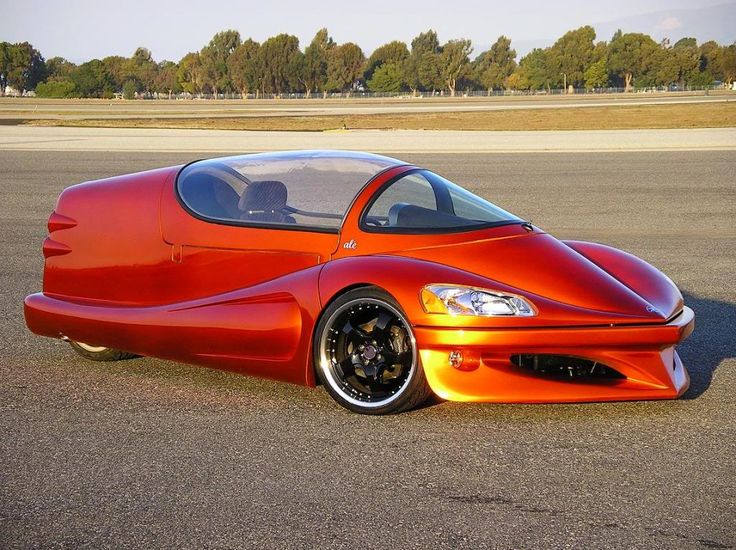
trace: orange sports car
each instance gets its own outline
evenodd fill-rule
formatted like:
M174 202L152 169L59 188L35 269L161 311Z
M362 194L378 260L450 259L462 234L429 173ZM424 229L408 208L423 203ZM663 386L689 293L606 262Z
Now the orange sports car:
M42 244L45 261L43 291L25 298L26 325L36 334L68 340L76 351L92 360L113 360L148 355L312 386L321 384L339 404L357 413L380 414L409 410L435 394L446 400L492 402L570 402L677 398L688 388L689 379L674 347L693 331L694 315L671 280L649 264L620 250L590 242L562 241L433 172L387 157L354 152L302 151L219 158L71 186L62 193L48 223L49 235Z

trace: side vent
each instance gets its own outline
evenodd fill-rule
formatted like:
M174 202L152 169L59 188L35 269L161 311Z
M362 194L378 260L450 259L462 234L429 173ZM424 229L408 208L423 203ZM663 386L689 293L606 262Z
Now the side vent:
M49 233L52 233L58 230L66 229L75 227L79 223L75 220L57 213L54 211L50 216L47 224Z
M54 256L64 255L71 252L71 248L65 244L55 241L49 237L44 240L42 248L44 257L47 258Z
M71 218L61 215L54 211L49 218L47 226L50 234L66 229L74 228L78 222ZM47 258L54 256L65 255L72 251L68 245L53 239L49 236L44 240L42 248L44 257Z

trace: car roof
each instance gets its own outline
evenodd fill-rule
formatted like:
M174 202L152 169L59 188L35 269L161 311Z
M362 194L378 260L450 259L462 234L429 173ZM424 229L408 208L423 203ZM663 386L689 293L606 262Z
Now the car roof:
M406 165L406 162L390 157L365 152L338 150L295 150L241 155L198 161L193 165L214 162L224 164L252 179L267 175L303 172L317 172L339 174L350 174L364 176L362 183L366 182L378 173L393 166Z
M272 212L281 212L282 221L293 229L306 228L336 231L353 201L367 183L384 171L408 164L400 160L370 153L334 150L299 150L292 151L251 154L196 161L182 168L177 177L176 189L181 202L194 214L221 223L242 222L244 216L264 218L270 223L279 216Z

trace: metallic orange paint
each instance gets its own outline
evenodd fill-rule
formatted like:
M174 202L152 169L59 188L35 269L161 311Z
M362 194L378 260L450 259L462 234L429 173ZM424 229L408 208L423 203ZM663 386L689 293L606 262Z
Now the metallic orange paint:
M177 201L174 185L179 166L81 184L64 190L48 222L49 234L43 245L45 260L43 292L25 298L26 324L34 333L302 384L315 385L311 348L315 325L326 304L351 287L374 284L395 296L413 327L422 364L432 389L443 398L461 401L551 402L675 398L687 390L688 375L673 348L693 331L694 315L683 303L679 291L661 272L634 256L600 244L557 240L536 227L525 228L518 224L449 234L387 234L362 230L358 223L363 209L384 183L414 167L398 165L379 174L356 196L339 233L222 225L193 218ZM433 282L466 285L523 295L539 312L534 317L470 317L426 313L420 302L421 288ZM587 358L618 370L624 379L577 382L540 376L514 366L509 357L515 354L559 354ZM451 366L448 356L459 350L465 359L462 370Z

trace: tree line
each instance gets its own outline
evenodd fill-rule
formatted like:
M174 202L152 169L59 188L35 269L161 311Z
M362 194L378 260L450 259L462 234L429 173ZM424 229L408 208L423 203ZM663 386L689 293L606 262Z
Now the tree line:
M609 41L596 41L596 31L589 25L565 33L551 47L534 49L519 60L509 38L501 35L489 49L472 58L473 48L470 39L453 39L441 44L434 30L419 33L411 42L393 41L378 47L368 58L357 44L350 42L337 44L323 27L302 51L297 37L283 33L259 43L251 39L242 40L238 30L218 32L201 50L187 54L180 60L155 62L149 49L139 47L131 57L111 56L76 65L59 56L46 59L31 44L0 42L0 96L9 87L20 93L32 90L40 97L95 97L110 98L120 93L127 98L152 96L240 94L243 98L298 93L306 95L365 91L391 93L446 92L453 97L458 91L536 90L568 88L592 90L613 87L626 89L677 86L681 88L707 86L715 82L732 83L736 77L736 43L723 46L712 40L699 45L694 38L684 38L672 44L666 39L658 43L646 34L616 32Z

